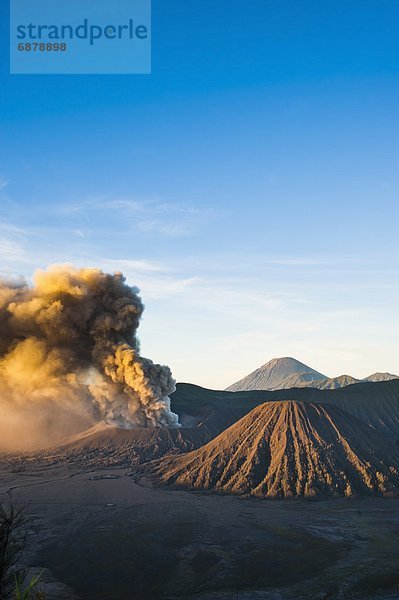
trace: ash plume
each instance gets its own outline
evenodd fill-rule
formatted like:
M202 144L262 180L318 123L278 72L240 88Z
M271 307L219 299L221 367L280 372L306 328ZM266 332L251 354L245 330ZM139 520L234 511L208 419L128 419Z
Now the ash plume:
M169 396L176 387L169 367L154 364L151 360L140 356L137 331L144 308L137 288L128 286L122 273L108 274L93 268L76 269L68 265L56 266L35 273L33 288L24 281L0 281L0 445L10 445L15 432L22 431L22 437L31 436L34 445L41 442L44 430L51 439L65 435L101 420L122 427L179 427L178 416L171 412Z

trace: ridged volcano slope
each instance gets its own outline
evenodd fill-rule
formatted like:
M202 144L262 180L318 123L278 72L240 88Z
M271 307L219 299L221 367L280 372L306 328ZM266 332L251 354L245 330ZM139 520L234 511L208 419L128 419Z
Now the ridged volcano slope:
M151 464L151 470L161 482L198 490L212 490L222 493L245 494L272 498L302 496L309 497L363 494L396 495L399 491L399 451L394 439L387 435L383 435L344 411L333 406L291 401L281 401L262 404L203 447L184 455L164 458Z

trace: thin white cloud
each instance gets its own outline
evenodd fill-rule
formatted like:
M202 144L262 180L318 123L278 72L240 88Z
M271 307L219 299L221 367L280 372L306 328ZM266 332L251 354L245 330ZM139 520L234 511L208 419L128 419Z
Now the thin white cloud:
M102 197L63 205L56 207L55 211L71 218L85 215L87 218L94 210L97 215L101 212L109 213L111 220L121 215L119 226L122 231L130 228L144 234L156 234L167 237L184 237L194 235L206 223L214 217L214 209L205 207L196 207L180 203L161 202L157 200L138 200L126 198L110 198Z
M102 262L112 268L117 269L121 271L127 270L131 271L135 271L155 273L159 273L166 272L170 271L170 267L165 266L158 263L146 260L118 259L102 259Z
M66 213L70 213L84 212L93 209L102 210L112 210L110 211L121 210L133 213L139 212L157 214L185 214L196 215L213 212L208 208L200 208L179 203L171 203L154 200L139 200L127 198L113 198L102 197L98 198L93 198L70 203L65 203L56 207L56 212Z
M117 198L115 199L104 199L90 200L87 204L83 203L81 206L83 209L87 206L111 210L123 210L135 213L135 212L139 212L155 214L170 214L201 215L212 211L208 208L199 208L188 205L176 203L164 202L156 200L138 200L126 198Z
M148 233L152 232L169 237L186 237L194 233L194 223L188 222L182 223L178 223L174 221L167 222L157 219L159 220L142 221L137 224L138 228L141 232Z
M0 261L10 261L17 260L19 261L27 256L23 247L17 243L11 240L5 239L0 239Z
M1 232L5 232L9 234L25 234L25 229L11 223L5 222L0 222L0 230Z
M173 277L155 278L144 277L140 278L136 278L136 282L142 293L144 300L149 299L154 300L165 299L168 297L180 297L183 302L196 293L198 280L194 277L188 278L171 278Z

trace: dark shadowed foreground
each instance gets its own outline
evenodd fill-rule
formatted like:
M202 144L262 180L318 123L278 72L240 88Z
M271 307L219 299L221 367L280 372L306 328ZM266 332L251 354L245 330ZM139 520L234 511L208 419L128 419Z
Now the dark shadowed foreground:
M303 500L271 501L202 494L153 488L148 479L137 480L121 467L87 472L79 471L76 466L43 468L32 463L29 468L16 473L3 468L0 483L0 492L13 488L15 499L31 502L30 511L35 520L29 539L30 553L24 558L28 564L47 569L45 577L49 599L71 598L116 600L195 599L326 599L352 598L364 600L368 598L390 599L399 598L399 500L383 498L343 499L315 502Z

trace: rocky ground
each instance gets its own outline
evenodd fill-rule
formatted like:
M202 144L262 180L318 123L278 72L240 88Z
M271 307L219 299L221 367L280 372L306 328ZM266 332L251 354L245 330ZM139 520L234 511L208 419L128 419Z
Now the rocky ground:
M34 520L29 533L29 550L24 561L35 569L46 569L43 580L49 599L160 600L233 600L366 599L391 600L399 598L399 500L392 498L332 499L327 501L247 499L157 488L149 478L120 467L87 471L77 466L46 466L33 462L28 466L3 465L0 478L0 491L3 499L10 489L16 501L30 502L30 514Z

